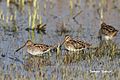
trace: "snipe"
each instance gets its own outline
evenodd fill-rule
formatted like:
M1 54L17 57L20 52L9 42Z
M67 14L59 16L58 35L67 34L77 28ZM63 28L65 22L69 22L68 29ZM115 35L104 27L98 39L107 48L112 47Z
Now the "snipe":
M99 37L101 40L105 39L106 40L110 40L114 38L112 37L115 37L118 31L118 30L113 27L114 26L108 25L107 24L103 22L101 25L101 27L99 31Z
M27 52L31 54L32 55L37 55L41 54L41 55L48 52L53 48L56 46L51 46L44 44L34 44L31 40L27 40L27 42L21 47L14 52L16 52L20 50L21 48L26 47L27 48Z
M77 40L72 39L69 35L66 35L62 44L64 44L65 48L70 51L79 51L90 47L91 45L90 44L83 41Z

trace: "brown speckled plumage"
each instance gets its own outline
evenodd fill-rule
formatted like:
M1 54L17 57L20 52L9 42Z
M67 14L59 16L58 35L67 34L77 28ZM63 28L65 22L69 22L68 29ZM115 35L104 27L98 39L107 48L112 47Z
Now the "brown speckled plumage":
M34 44L31 40L27 40L27 41L22 47L17 50L16 51L16 52L25 46L26 46L27 50L27 52L33 55L37 55L45 53L51 50L54 46L49 46L45 44Z
M67 50L72 51L79 51L89 47L90 45L90 44L79 40L75 40L73 39L68 35L66 35L65 38L64 45Z
M119 30L116 30L113 26L109 25L107 25L107 24L103 22L101 25L101 27L99 31L99 35L102 37L105 37L106 40L112 39L115 35L116 37L116 35L118 31Z

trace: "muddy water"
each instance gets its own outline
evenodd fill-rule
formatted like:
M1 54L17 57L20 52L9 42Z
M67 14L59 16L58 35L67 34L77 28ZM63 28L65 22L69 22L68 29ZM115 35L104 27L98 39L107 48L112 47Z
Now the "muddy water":
M68 52L63 50L59 52L53 51L49 53L42 56L32 56L26 52L26 48L21 49L20 51L15 54L14 55L14 51L20 47L22 45L29 39L36 43L43 43L48 44L50 45L55 44L63 40L65 35L68 34L72 36L74 38L84 40L92 44L92 47L99 47L98 32L100 28L101 18L103 15L103 21L113 26L117 29L120 30L120 22L119 24L120 18L120 0L106 0L103 4L98 0L44 0L46 1L41 0L37 0L37 10L35 6L34 8L33 2L29 3L26 0L24 6L19 5L18 2L12 3L8 5L6 1L2 0L0 3L0 10L1 14L0 25L0 73L0 79L3 80L17 80L21 79L34 80L38 79L47 80L71 80L69 79L78 80L82 80L86 79L87 80L92 79L90 80L97 79L99 80L104 79L108 79L118 80L120 79L119 75L120 75L120 65L119 55L114 57L112 60L109 56L104 56L99 58L97 57L92 57L93 54L91 54L90 53L91 59L89 56L85 56L90 54L89 53L95 52L94 50L90 52L88 50L87 52L88 54L83 54L78 53L76 54L72 53L72 54ZM30 30L26 30L26 28L32 28L34 23L35 27L36 25L40 24L41 20L43 24L47 24L46 25L45 33L41 31L38 33L35 29L35 31ZM120 42L120 33L118 32L117 36L113 39L112 43L114 43L117 47L118 48L116 52L119 54ZM36 19L35 21L30 19L32 18L33 19L34 14L36 14ZM103 11L102 15L101 14L100 12L102 9ZM11 14L14 19L11 19ZM97 72L93 71L98 71L98 74ZM72 18L75 17L75 19ZM78 14L77 16L75 15Z

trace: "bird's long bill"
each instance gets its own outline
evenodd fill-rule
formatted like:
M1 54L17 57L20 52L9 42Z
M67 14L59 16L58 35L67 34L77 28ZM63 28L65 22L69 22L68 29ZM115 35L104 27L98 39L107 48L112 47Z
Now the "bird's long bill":
M61 41L60 47L61 46L65 43L65 39L62 43Z
M54 48L60 47L62 45L59 43L57 44L56 44L50 47L53 49Z
M62 42L57 44L56 43L53 47L52 45L52 48L57 48L55 47L59 48L63 45L65 41Z
M113 36L116 36L118 32L118 30L115 30L113 34Z
M17 49L15 52L17 52L25 46L25 43L24 45Z

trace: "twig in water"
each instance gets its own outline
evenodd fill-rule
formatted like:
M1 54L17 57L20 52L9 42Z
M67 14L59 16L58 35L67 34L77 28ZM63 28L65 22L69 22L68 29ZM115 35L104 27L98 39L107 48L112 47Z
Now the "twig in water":
M77 20L75 18L83 11L78 12L74 17L73 15L73 20L78 24L79 24Z

